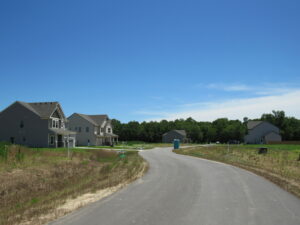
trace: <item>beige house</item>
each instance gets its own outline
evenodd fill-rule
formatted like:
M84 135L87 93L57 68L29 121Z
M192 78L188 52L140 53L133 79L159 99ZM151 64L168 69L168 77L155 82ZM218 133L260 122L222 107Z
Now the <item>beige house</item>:
M112 145L118 141L118 135L113 134L113 129L111 121L107 115L88 115L84 114L74 113L68 119L68 128L76 133L76 140L78 146L90 146Z
M67 120L63 112L61 105L57 102L35 102L31 103L16 101L5 109L0 114L0 140L32 147L67 147L68 145L72 148L75 144L75 132L71 132L65 127Z

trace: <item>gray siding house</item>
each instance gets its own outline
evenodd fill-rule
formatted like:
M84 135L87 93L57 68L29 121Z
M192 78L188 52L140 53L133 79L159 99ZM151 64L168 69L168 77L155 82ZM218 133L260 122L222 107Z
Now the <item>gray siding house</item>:
M274 141L278 142L282 141L279 128L268 122L262 121L249 121L247 125L248 133L245 137L244 140L246 144L266 144Z
M84 114L74 113L68 119L68 128L71 130L76 132L76 137L77 145L83 146L87 146L92 145L92 146L111 145L118 142L118 135L113 134L113 129L111 121L107 115L88 115Z
M60 105L58 102L41 102L29 103L18 101L16 101L5 109L0 114L0 141L4 141L33 147L67 147L68 143L72 147L75 143L75 132L68 131L65 126L66 122L66 118Z
M185 130L173 130L163 134L162 137L162 142L165 143L171 143L175 140L173 139L178 139L183 143L188 141L187 135Z

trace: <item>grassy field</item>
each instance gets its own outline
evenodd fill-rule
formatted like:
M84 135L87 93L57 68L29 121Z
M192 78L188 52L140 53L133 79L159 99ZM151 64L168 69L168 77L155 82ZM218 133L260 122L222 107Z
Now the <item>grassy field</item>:
M174 145L171 143L150 143L133 141L131 142L123 142L125 143L120 142L119 144L112 146L114 147L108 146L91 146L89 147L104 148L118 149L131 150L150 149L151 149L159 147L171 147ZM185 144L181 144L181 146L193 145L195 144L187 144L183 143ZM88 146L84 146L82 147L86 147Z
M189 155L222 162L234 165L249 170L266 178L281 186L283 188L300 197L300 145L225 145L209 145L207 146L197 147L175 150L174 152L180 154ZM267 147L269 151L265 154L258 154L258 147Z
M71 157L67 159L67 150L62 148L58 149L35 149L14 145L5 146L2 142L0 145L0 225L9 225L18 224L23 221L31 220L45 214L49 213L68 199L76 197L85 193L92 192L105 188L112 187L135 178L145 167L145 163L136 151L127 151L125 155L120 157L116 151L72 149Z

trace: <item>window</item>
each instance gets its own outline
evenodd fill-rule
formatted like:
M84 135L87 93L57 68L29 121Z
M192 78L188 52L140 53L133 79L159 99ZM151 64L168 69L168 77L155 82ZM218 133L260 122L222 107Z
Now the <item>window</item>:
M89 132L89 127L86 127L86 132Z
M52 128L55 128L55 120L52 120Z
M24 126L24 122L22 120L20 123L20 128L23 128Z
M105 132L104 131L104 128L101 128L101 133Z
M81 127L78 127L78 132L81 132Z
M111 133L111 128L108 128L108 133Z
M52 134L50 137L50 145L54 145L54 136Z
M23 142L26 142L26 138L24 137L22 138Z

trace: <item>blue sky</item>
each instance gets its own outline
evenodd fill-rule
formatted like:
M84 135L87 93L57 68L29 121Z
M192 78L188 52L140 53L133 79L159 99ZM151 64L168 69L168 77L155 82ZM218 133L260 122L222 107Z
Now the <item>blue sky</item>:
M300 117L300 1L256 0L249 1L229 0L192 1L188 0L125 0L47 1L11 1L0 1L0 73L1 79L0 100L0 111L16 100L31 102L40 101L59 101L67 115L77 112L89 114L107 114L124 122L134 120L138 121L183 118L191 116L198 120L213 120L220 117L227 117L231 119L241 119L245 116L252 118L258 117L264 112L269 112L273 109L286 111L286 115Z

